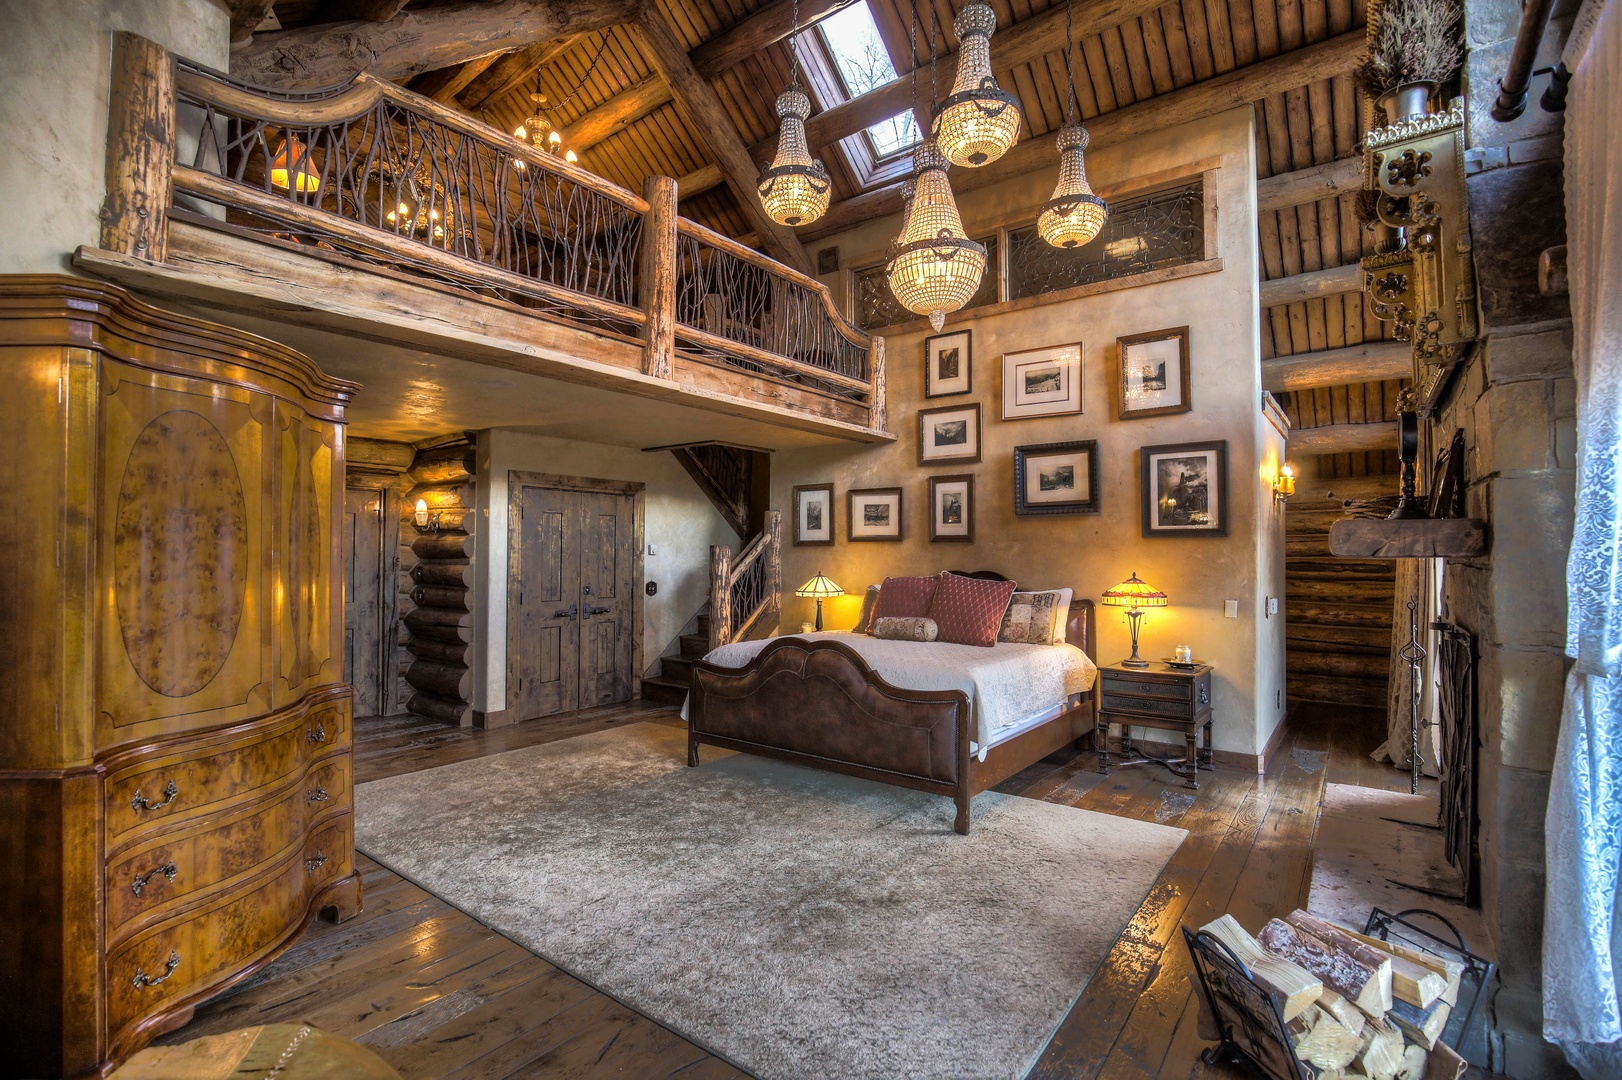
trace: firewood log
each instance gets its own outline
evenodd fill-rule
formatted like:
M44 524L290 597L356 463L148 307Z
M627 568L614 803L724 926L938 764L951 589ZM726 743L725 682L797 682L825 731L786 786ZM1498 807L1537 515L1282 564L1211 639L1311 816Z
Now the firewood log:
M1390 963L1384 960L1375 966L1310 934L1300 931L1281 920L1273 919L1257 935L1258 943L1276 955L1300 966L1315 975L1329 988L1351 1001L1372 1018L1382 1017L1391 1005Z
M1399 1029L1380 1018L1371 1018L1363 1034L1364 1047L1357 1057L1357 1063L1370 1080L1394 1080L1397 1073L1404 1065L1405 1044Z
M1326 988L1317 1000L1316 1005L1331 1015L1355 1035L1361 1036L1366 1022L1365 1014L1333 990Z
M1397 1072L1397 1080L1423 1080L1428 1061L1427 1049L1410 1043L1405 1049L1402 1067Z
M1418 1045L1427 1051L1433 1049L1447 1022L1453 1008L1439 997L1429 1008L1422 1009L1400 999L1395 1000L1386 1018L1401 1029L1409 1041Z
M1315 1005L1309 1005L1300 1017L1289 1024L1291 1040L1299 1059L1319 1068L1339 1070L1351 1064L1362 1048L1362 1039L1350 1031L1330 1014Z
M1321 980L1298 965L1268 952L1229 915L1224 915L1201 928L1227 946L1250 970L1256 982L1277 1002L1285 1021L1293 1019L1311 1006L1324 989Z
M1396 941L1386 941L1359 933L1349 932L1356 939L1438 973L1446 980L1446 985L1439 997L1450 1006L1455 1006L1461 978L1465 966L1462 961L1427 952Z
M1284 920L1294 927L1350 954L1367 964L1391 963L1392 996L1421 1007L1427 1007L1445 987L1445 980L1431 970L1401 956L1379 943L1298 909Z

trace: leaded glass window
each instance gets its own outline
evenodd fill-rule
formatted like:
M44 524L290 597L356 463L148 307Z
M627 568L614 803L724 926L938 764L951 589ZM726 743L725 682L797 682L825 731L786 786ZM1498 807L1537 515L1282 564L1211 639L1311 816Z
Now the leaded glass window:
M920 317L902 307L891 291L883 264L855 273L855 309L857 325L864 330L911 321ZM965 306L965 310L998 302L999 248L996 235L974 238L987 247L987 265L976 293Z
M1110 204L1110 215L1098 238L1077 249L1054 249L1039 236L1035 225L1009 231L1009 299L1023 298L1196 261L1204 259L1204 212L1203 181L1197 180L1190 184Z

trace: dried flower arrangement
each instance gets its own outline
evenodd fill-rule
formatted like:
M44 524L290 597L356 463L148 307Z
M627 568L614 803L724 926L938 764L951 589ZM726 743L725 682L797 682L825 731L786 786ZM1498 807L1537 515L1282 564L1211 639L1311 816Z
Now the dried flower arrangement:
M1392 0L1379 8L1377 32L1370 50L1357 67L1355 77L1359 87L1374 98L1402 85L1423 82L1442 83L1452 76L1462 63L1463 51L1457 27L1461 14L1460 8L1449 0Z

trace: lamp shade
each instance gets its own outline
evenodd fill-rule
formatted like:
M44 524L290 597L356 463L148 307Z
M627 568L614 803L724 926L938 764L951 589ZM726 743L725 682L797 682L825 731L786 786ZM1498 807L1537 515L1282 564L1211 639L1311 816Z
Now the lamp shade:
M825 576L819 571L815 576L795 591L795 595L802 597L824 598L844 595L844 590Z
M1168 596L1142 580L1133 572L1129 579L1105 591L1102 595L1104 605L1137 608L1168 606Z
M820 218L830 204L831 180L821 161L812 157L807 144L804 124L811 111L811 102L806 94L792 87L778 97L775 108L781 122L778 149L772 165L762 172L758 189L764 209L775 222L792 226L807 224Z
M1091 242L1102 229L1108 214L1107 203L1092 191L1085 172L1084 153L1089 141L1088 132L1079 124L1067 124L1059 133L1057 143L1060 153L1060 176L1052 199L1044 206L1038 221L1038 231L1045 241L1057 248L1076 248Z
M997 160L1016 142L1022 120L1017 98L998 87L990 62L990 38L996 26L996 14L988 4L976 2L966 5L953 22L961 43L953 90L935 112L933 133L942 151L952 164L962 167L978 167Z
M273 186L282 190L295 190L301 193L316 192L320 186L319 176L312 168L309 149L304 142L289 133L281 142L273 155L270 170L270 181Z

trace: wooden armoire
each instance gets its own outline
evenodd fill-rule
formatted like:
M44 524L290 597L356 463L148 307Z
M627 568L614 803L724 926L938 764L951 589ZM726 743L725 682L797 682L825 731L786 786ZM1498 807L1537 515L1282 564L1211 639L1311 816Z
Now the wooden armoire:
M359 910L361 886L353 865L351 698L344 683L341 560L345 407L357 386L326 376L301 354L239 331L148 306L115 287L65 276L0 276L0 704L0 1076L94 1076L188 1018L197 1004L271 959L323 908L343 919Z

